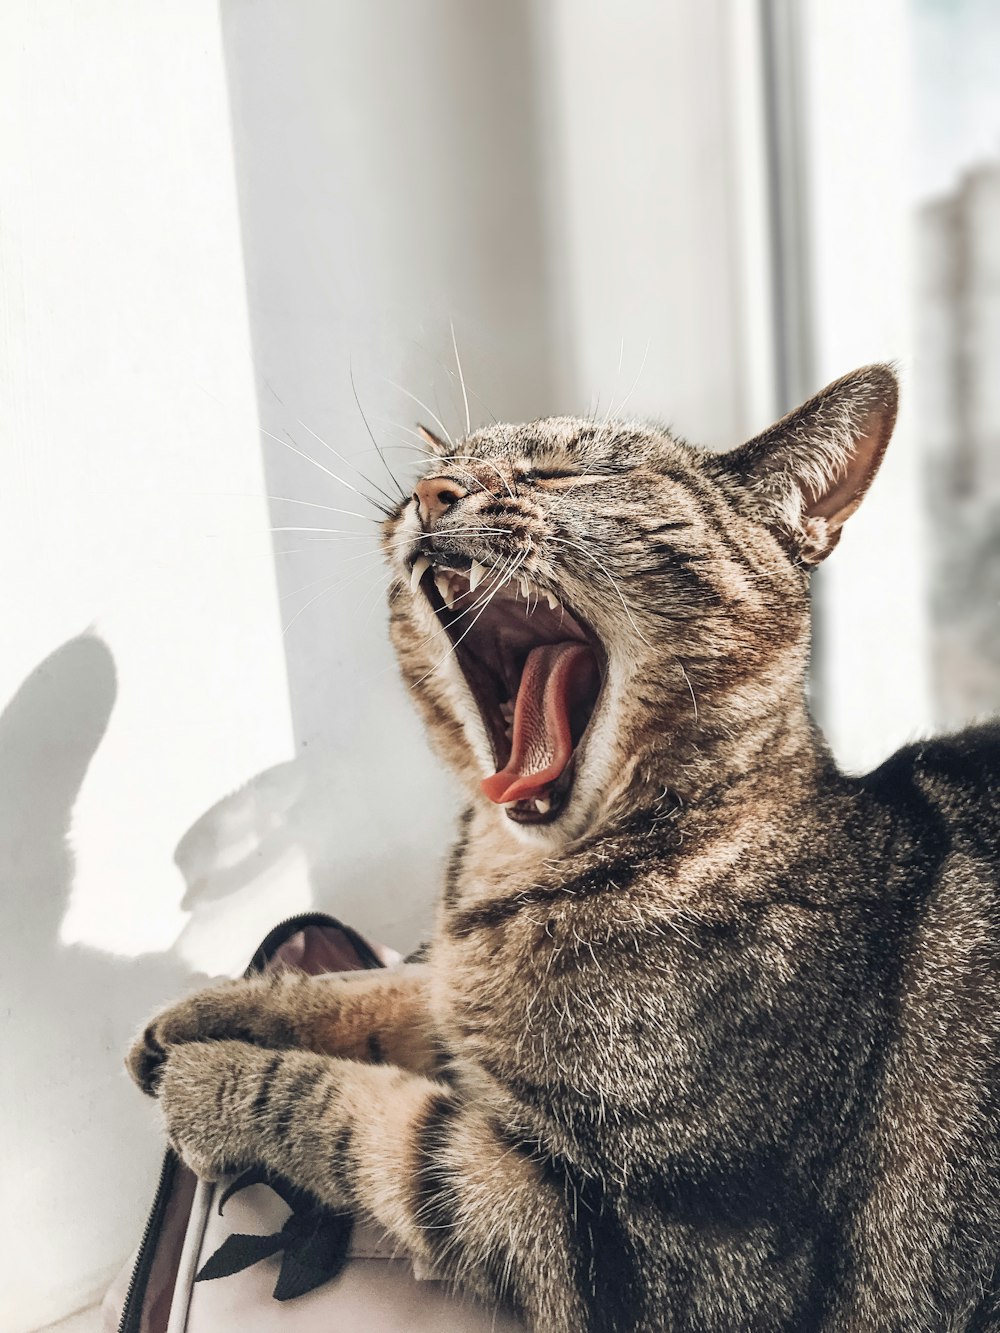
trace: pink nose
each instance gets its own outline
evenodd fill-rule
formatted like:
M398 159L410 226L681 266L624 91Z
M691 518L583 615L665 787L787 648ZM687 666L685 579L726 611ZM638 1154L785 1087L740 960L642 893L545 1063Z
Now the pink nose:
M451 478L444 476L435 476L423 479L417 483L414 493L423 525L429 527L441 518L452 505L469 493Z

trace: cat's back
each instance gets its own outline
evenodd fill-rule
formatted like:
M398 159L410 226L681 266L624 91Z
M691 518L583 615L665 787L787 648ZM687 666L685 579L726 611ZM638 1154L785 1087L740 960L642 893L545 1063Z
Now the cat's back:
M906 746L860 781L870 796L890 812L903 838L912 843L929 870L936 866L943 872L952 858L959 855L1000 873L1000 718L958 732Z
M896 907L883 984L889 1003L881 1057L882 1072L871 1093L872 1139L867 1164L855 1168L863 1201L848 1232L858 1281L845 1327L877 1327L881 1309L910 1306L913 1328L927 1327L918 1311L947 1308L957 1313L949 1327L988 1327L970 1321L980 1307L984 1275L993 1271L1000 1248L1000 721L906 747L860 782L870 798L890 813L896 830L889 862L877 868L884 876L883 891Z

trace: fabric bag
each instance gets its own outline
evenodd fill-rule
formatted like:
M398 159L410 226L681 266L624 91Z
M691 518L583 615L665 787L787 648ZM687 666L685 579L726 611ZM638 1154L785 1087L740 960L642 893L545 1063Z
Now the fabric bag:
M105 1333L318 1333L523 1333L522 1324L449 1290L430 1272L421 1272L372 1228L320 1209L281 1182L267 1181L253 1173L211 1184L199 1180L168 1149L144 1233L134 1257L109 1292L102 1307ZM313 974L395 965L399 955L375 948L354 931L326 915L313 912L283 922L267 936L248 967L247 974L281 965Z

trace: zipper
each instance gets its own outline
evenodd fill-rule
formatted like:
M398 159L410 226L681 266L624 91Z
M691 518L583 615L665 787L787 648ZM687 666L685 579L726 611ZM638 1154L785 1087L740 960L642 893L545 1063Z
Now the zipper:
M180 1160L172 1149L166 1149L154 1197L144 1228L127 1288L117 1333L140 1333L142 1307L156 1249L156 1243ZM295 932L312 925L338 929L347 937L367 968L379 967L383 965L366 940L355 931L328 914L319 912L297 914L285 919L272 928L254 953L243 975L248 977L262 970L279 947Z
M160 1174L151 1208L147 1218L127 1288L117 1333L138 1333L139 1319L132 1319L133 1306L137 1316L141 1317L141 1305L150 1274L155 1247L151 1242L154 1232L159 1230L176 1173L178 1162L177 1156L171 1149L167 1149L163 1158Z

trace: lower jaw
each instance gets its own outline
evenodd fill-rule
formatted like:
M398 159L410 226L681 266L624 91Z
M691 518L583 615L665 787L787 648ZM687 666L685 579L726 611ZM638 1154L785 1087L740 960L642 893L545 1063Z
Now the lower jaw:
M540 826L552 824L561 814L569 799L574 779L576 762L574 756L558 778L546 788L542 796L514 802L503 807L507 818L514 823L525 826ZM536 799L549 804L547 809L539 810L535 803Z

